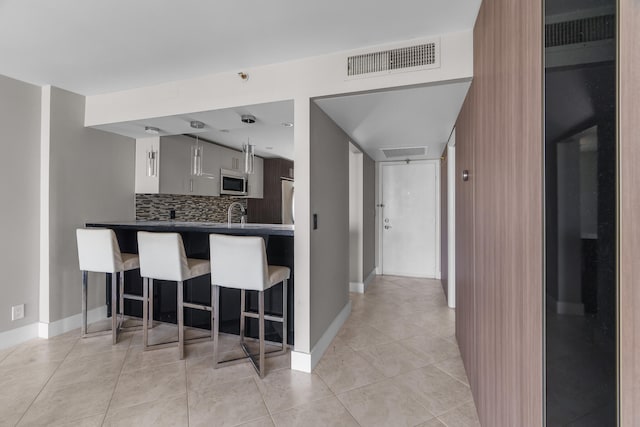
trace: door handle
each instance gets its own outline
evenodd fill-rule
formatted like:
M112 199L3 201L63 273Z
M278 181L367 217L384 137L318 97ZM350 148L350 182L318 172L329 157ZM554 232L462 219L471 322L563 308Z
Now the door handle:
M468 170L463 170L462 175L462 180L466 182L467 181L469 180L470 174Z
M384 228L387 229L387 230L393 228L389 225L385 225Z

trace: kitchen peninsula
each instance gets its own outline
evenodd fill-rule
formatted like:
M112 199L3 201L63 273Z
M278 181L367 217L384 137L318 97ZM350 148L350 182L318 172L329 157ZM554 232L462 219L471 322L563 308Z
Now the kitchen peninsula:
M209 259L209 234L223 234L259 236L265 240L267 255L269 264L287 266L292 272L288 290L288 318L293 320L294 282L293 266L294 242L294 226L278 224L254 224L166 221L123 221L121 222L90 222L85 225L89 228L105 228L114 229L122 252L138 253L136 231L167 232L176 232L182 235L187 256L192 258ZM154 320L176 323L176 284L160 281L154 281ZM239 334L240 290L222 288L220 296L220 331L228 333ZM211 292L210 279L208 275L185 283L185 301L204 304L209 304ZM265 311L279 315L282 311L282 293L280 285L265 294ZM185 325L206 329L211 328L208 313L185 309ZM126 273L125 284L125 293L142 294L142 280L137 269ZM142 317L142 307L139 301L125 300L124 307L126 315ZM267 340L281 342L281 328L279 324L267 322ZM248 318L247 335L257 336L257 321ZM257 310L257 296L249 293L247 299L249 308ZM288 343L293 344L293 321L288 324ZM111 279L107 276L107 288Z

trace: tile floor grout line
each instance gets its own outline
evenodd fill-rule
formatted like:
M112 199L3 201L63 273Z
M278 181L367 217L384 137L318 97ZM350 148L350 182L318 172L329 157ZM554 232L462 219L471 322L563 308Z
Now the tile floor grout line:
M168 400L175 399L183 393L178 394L172 394L168 396L164 396L156 399L149 400L145 400L132 405L125 405L117 409L122 410L138 406L152 403L163 400ZM120 381L121 373L116 382L116 388ZM124 372L124 374L128 374L128 372ZM109 407L111 404L111 399L110 401ZM177 361L176 364L181 361ZM114 392L115 394L115 387ZM113 392L112 395L113 398ZM167 365L162 365L165 366ZM148 368L151 369L153 368Z
M433 363L432 365L437 369L455 380L470 389L471 389L470 384L465 383L451 374L437 366L437 364L443 362L444 360L442 361ZM451 359L447 359L445 360L449 360Z
M109 402L104 412L104 416L102 418L102 422L99 424L102 426L106 420L109 412L109 408L111 407L111 403L118 387L118 383L120 383L120 378L122 375L122 370L124 369L124 365L127 360L127 356L131 348L131 344L133 341L133 335L129 341L129 346L127 347L127 351L124 356L124 359L122 359L122 366L120 366L120 371L118 374L116 382L113 386L113 391L111 391L111 397L109 398Z
M41 394L42 392L49 383L62 364L67 358L70 353L75 347L79 341L77 338L74 344L70 348L65 355L65 357L61 360L42 386L25 411L20 417L16 423L16 426L19 425L22 420L31 408L33 404Z
M293 410L305 405L316 402L333 397L337 398L337 395L333 391L319 375L312 372L310 375L314 375L325 385L327 389L330 393L330 395L318 397L319 398L312 398L308 401L300 404L296 406L290 407L279 411L273 412L271 410L266 403L264 399L264 395L260 392L268 412L272 419L274 415L276 415ZM274 424L275 426L275 420L273 420Z
M129 344L128 346L119 372L113 389L108 403L102 420L100 424L102 426L106 420L111 404L121 377L127 357L129 353L131 346L132 341L133 343L133 334L129 340Z
M351 412L346 406L340 399L337 395L335 397L342 406L351 417L357 425L363 427L367 427L362 425Z
M0 366L1 366L3 361L15 351L21 344L25 344L30 341L26 341L26 342L18 344L8 348L10 350L1 358L0 359Z

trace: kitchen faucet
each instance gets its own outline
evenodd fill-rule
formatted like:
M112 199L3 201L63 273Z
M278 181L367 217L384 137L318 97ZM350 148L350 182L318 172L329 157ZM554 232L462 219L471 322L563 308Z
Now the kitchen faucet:
M229 206L228 211L228 224L229 226L232 222L232 211L235 206L239 206L240 207L242 216L241 217L241 224L245 224L246 222L246 211L242 203L238 202L234 202Z

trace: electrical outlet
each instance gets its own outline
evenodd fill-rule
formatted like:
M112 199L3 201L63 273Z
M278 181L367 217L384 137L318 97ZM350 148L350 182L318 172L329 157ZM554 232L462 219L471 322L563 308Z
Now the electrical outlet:
M24 304L20 304L12 307L12 321L18 320L24 318Z

